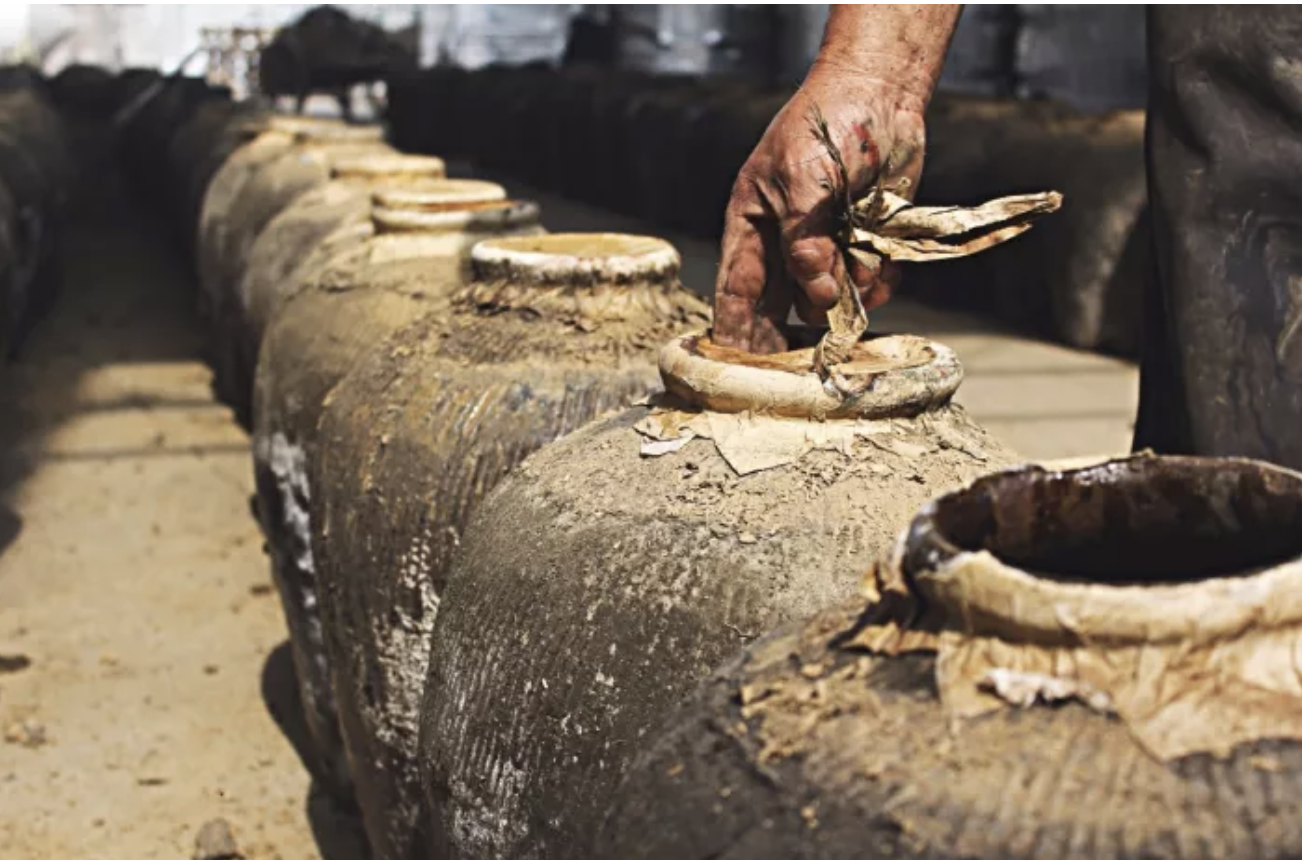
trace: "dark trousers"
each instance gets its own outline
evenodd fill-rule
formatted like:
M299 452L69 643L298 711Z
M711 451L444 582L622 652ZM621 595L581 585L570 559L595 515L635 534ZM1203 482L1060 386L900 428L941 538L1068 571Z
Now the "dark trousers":
M1135 444L1165 453L1255 457L1302 470L1302 7L1221 6L1149 7L1150 97L1148 131L1149 184L1157 271L1146 298L1145 347Z

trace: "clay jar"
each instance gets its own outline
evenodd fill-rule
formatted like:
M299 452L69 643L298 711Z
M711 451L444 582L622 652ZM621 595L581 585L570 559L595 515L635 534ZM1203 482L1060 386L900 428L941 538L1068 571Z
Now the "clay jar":
M700 333L669 342L659 363L671 399L590 424L531 456L487 498L462 536L435 627L423 711L420 755L436 853L462 857L584 857L589 849L607 803L639 740L710 670L747 641L788 621L854 595L863 574L926 499L1015 458L949 401L963 375L952 350L914 336L881 337L860 344L841 381L857 395L830 393L812 370L812 349L762 358L716 347Z
M200 218L209 184L233 154L249 142L250 128L258 125L265 113L254 104L213 97L200 104L172 138L166 153L166 169L175 187L170 192L180 229L185 232L184 244L189 253L197 256Z
M197 242L200 279L205 295L210 296L216 293L230 255L232 228L230 221L233 206L258 168L290 149L300 138L300 133L329 133L336 130L345 135L350 133L342 123L329 120L270 115L236 121L236 128L245 141L225 160L207 185L200 213ZM378 129L362 127L367 139L379 139Z
M222 338L225 345L237 353L233 360L235 371L234 386L237 391L250 390L260 341L267 325L296 286L295 270L322 240L340 227L369 223L373 193L380 188L414 184L423 179L439 179L445 175L444 162L436 157L378 153L335 159L331 167L333 180L304 192L269 222L252 246L248 266L239 291L239 305L227 320L234 325Z
M555 234L484 241L472 251L475 278L448 310L429 313L375 349L331 393L321 421L317 457L310 465L317 517L313 535L328 648L343 730L366 826L377 858L417 857L413 842L420 811L416 732L430 641L452 552L475 505L522 457L603 413L621 409L659 389L656 346L673 334L705 323L709 306L679 282L679 256L672 246L655 238L608 234Z
M605 858L850 858L916 856L948 858L1296 857L1302 850L1302 837L1289 825L1301 807L1295 787L1302 764L1302 710L1294 660L1302 617L1301 475L1254 462L1142 456L1069 471L1024 468L991 476L925 506L908 531L893 562L880 570L873 596L800 622L751 646L713 675L670 721L648 740L615 800L596 855Z
M218 327L242 278L253 242L272 218L302 192L329 179L330 157L377 150L392 152L382 142L383 130L378 126L350 126L337 121L287 117L271 117L263 122L249 123L250 141L232 154L208 185L200 218L199 260L200 282L207 313ZM224 368L218 366L219 385L224 384Z
M18 232L18 209L8 188L0 181L0 362L7 360L20 341L26 321L23 312L29 297L29 291L36 272L37 258L20 246Z
M67 127L42 90L28 84L0 94L0 182L6 186L11 250L13 263L9 309L12 329L26 329L53 301L61 280L58 274L62 261L58 252L75 172Z
M377 193L372 229L336 242L336 256L315 268L271 323L263 340L254 384L253 449L259 512L288 623L307 720L318 754L317 775L341 796L349 793L317 610L316 575L310 544L311 491L306 468L315 455L316 427L325 396L368 349L397 329L432 310L445 309L453 291L467 279L469 249L475 242L495 235L538 232L536 205L507 201L500 186L481 182L447 180L419 191Z

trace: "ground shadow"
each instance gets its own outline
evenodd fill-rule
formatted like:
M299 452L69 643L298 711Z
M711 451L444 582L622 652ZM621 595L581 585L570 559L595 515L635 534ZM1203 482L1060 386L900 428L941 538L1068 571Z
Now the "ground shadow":
M0 503L28 477L44 454L42 441L62 425L89 411L190 408L194 402L153 400L89 404L76 393L85 376L106 365L168 363L198 360L206 349L206 337L194 310L194 278L185 257L127 188L116 171L106 170L79 183L70 219L60 227L54 270L42 272L41 295L33 297L44 309L0 372Z
M270 715L294 750L306 770L311 771L312 753L310 737L303 712L290 645L287 640L269 654L262 673L262 694ZM369 854L361 822L355 810L343 808L330 794L314 781L306 800L307 815L323 860L367 860Z
M22 531L22 519L17 513L2 503L0 503L0 554L1 556Z

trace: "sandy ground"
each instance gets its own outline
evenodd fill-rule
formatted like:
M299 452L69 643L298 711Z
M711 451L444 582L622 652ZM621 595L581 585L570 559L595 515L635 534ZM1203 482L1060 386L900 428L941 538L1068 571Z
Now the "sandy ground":
M7 860L142 860L193 857L197 832L207 821L225 819L247 860L353 859L361 856L354 823L314 795L291 738L301 737L284 626L249 505L252 483L246 437L210 395L210 375L200 358L202 336L192 313L191 278L153 224L106 196L70 235L64 293L19 360L0 373L0 855Z

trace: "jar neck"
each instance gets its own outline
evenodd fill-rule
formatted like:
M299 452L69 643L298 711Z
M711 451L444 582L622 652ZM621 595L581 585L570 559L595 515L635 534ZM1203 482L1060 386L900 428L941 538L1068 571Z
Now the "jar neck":
M550 234L516 239L482 242L472 252L473 279L458 296L458 303L489 313L517 312L532 318L563 320L586 330L621 320L668 321L704 317L708 307L679 281L680 258L671 245L656 238L613 234Z

